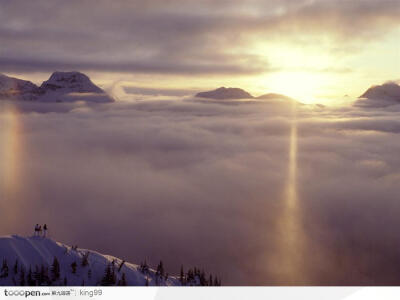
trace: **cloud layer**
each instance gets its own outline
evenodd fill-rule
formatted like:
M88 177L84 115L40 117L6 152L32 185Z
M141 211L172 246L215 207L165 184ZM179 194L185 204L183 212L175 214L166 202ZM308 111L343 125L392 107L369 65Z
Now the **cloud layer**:
M290 41L298 45L318 42L322 45L327 37L335 41L330 47L332 51L359 47L372 40L378 40L393 28L398 28L399 6L397 0L383 0L329 1L325 0L309 1L278 0L272 1L183 1L179 0L167 1L113 1L112 5L107 1L54 1L50 4L46 1L18 1L0 1L0 16L2 20L0 27L0 38L2 45L0 56L0 70L10 72L44 72L75 69L86 71L175 74L194 74L198 75L217 74L244 75L275 71L266 57L251 50L254 41Z
M400 177L398 108L371 110L356 108L327 109L299 107L295 119L289 106L255 102L220 104L206 101L197 102L177 100L117 103L95 106L76 104L43 105L25 104L19 108L23 113L8 114L3 102L0 117L1 139L13 147L0 148L0 156L12 158L0 161L2 192L0 234L21 233L29 234L32 226L38 222L50 224L50 235L58 240L116 255L134 262L146 259L155 265L162 258L170 272L177 273L181 264L188 267L196 264L221 277L224 284L238 285L285 284L279 265L284 263L274 256L291 233L279 231L279 224L287 218L297 220L296 227L305 232L301 251L303 275L292 282L300 284L346 285L371 284L399 285L398 229L399 223L398 184ZM297 174L298 208L295 215L286 214L285 190L288 179L291 127L297 125Z

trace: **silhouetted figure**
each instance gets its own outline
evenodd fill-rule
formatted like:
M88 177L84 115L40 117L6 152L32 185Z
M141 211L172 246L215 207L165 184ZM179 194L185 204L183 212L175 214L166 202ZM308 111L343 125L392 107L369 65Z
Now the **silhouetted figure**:
M43 226L39 225L38 230L38 235L41 236L42 234L42 227Z
M40 225L36 224L34 230L34 236L38 236L39 234L39 226Z
M46 237L47 229L48 231L47 224L44 224L43 229L43 237Z

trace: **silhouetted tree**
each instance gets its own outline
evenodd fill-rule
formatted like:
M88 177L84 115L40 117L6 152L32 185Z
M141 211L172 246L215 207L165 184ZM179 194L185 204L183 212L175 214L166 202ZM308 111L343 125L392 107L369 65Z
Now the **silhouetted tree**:
M35 280L35 284L38 285L40 285L40 273L39 268L36 264L35 267L35 271L33 273L33 279Z
M71 265L72 273L75 274L77 269L77 264L75 261L71 263Z
M182 285L184 285L185 277L184 272L183 265L181 265L180 274L180 281Z
M199 273L201 274L197 277L199 277L200 285L202 286L206 286L207 284L206 275L205 277L205 272L203 270Z
M48 275L48 268L42 264L40 270L39 276L39 280L38 285L43 285L45 286L50 285L51 281Z
M16 274L18 273L18 260L17 258L14 264L14 265L13 269L15 275Z
M1 271L0 269L0 278L3 278L8 277L9 273L9 269L8 264L6 259L3 259Z
M82 256L82 260L81 264L83 268L84 267L88 265L89 263L88 257L89 257L90 252L88 251Z
M19 285L21 286L25 286L25 271L24 266L21 266L20 268L19 281Z
M216 277L215 276L214 282L214 286L221 286L221 280Z
M140 265L139 270L144 274L148 272L149 270L149 266L147 264L146 259L143 264L143 261Z
M58 260L55 256L51 267L52 279L55 280L59 279L60 275L60 265Z
M104 286L110 286L115 285L116 281L115 273L114 272L111 266L111 264L108 264L105 270L105 273L101 281L101 285Z
M125 260L123 260L119 266L118 271L119 272L120 272L122 268L125 263Z
M119 286L126 286L126 284L127 286L126 277L125 273L122 273L122 276L118 283Z
M164 277L165 273L164 266L163 267L163 263L161 260L157 267L157 275L162 276L160 277Z
M192 283L194 280L194 271L191 269L189 269L187 273L186 280L187 278L187 283Z
M27 285L30 286L35 286L36 284L36 282L34 278L33 279L33 275L31 267L30 267L28 272L27 279Z

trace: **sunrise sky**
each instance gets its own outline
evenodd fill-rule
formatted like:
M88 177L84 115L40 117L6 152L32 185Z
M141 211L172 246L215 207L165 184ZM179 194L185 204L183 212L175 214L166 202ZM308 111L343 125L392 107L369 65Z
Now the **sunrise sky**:
M371 85L400 80L400 4L398 0L275 0L271 1L249 0L245 1L219 0L189 1L185 0L113 1L18 1L1 1L0 12L0 72L24 78L39 83L56 70L78 70L89 74L94 81L106 89L116 85L128 87L130 92L138 91L157 94L179 95L192 94L196 91L224 86L240 87L255 95L273 92L285 94L306 102L334 103L344 96L357 97Z

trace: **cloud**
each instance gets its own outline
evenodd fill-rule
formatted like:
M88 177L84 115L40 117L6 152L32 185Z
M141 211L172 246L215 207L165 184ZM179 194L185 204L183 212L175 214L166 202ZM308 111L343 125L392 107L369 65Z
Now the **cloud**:
M44 60L33 60L9 58L0 58L0 65L4 71L13 72L37 72L38 70L51 72L54 70L79 70L100 71L124 73L154 73L163 74L167 73L172 74L189 74L203 75L212 73L221 75L224 74L246 75L259 73L263 70L259 66L259 61L250 67L245 67L228 63L210 64L189 64L181 63L175 64L164 62L159 62L155 61L149 62L136 62L126 61L116 62L64 61L52 60L54 61Z
M125 86L123 87L126 93L131 94L147 95L152 96L158 96L162 95L169 96L183 96L192 95L196 93L196 91L184 89L173 89L149 88L141 87L129 86Z
M50 4L46 1L36 1L30 4L23 1L2 1L0 15L3 21L0 27L0 37L2 41L2 49L0 55L0 68L10 72L52 71L56 69L66 69L93 70L109 72L121 72L196 75L219 74L255 74L274 71L266 58L251 51L254 40L289 41L298 44L309 44L310 39L321 41L320 37L331 37L339 40L330 48L335 49L362 48L371 40L378 40L391 29L399 26L398 18L399 8L396 1L321 1L200 1L157 1L122 1L117 0L111 5L106 1L75 1L54 1Z
M238 285L283 284L284 280L277 280L281 268L276 268L276 251L290 232L280 232L278 226L285 218L285 188L288 178L290 135L293 117L288 106L254 102L226 106L209 101L197 102L177 100L121 102L91 106L80 104L56 105L24 103L18 107L23 111L11 119L3 105L0 114L0 138L5 141L15 129L13 157L17 158L13 167L19 176L13 193L2 188L0 211L3 215L18 211L18 218L0 219L0 234L29 233L32 225L39 222L50 224L50 234L55 239L115 255L134 262L146 259L154 265L162 258L170 273L178 273L181 263L186 267L197 265L221 276L224 284ZM298 153L297 181L299 214L296 225L306 233L304 242L302 278L297 282L330 285L398 284L398 232L399 222L398 185L400 165L398 154L400 150L398 112L387 109L369 110L353 107L335 109L323 108L315 111L302 105L297 113ZM3 158L0 162L0 184L4 185L10 167ZM0 147L0 157L7 155L7 147Z

